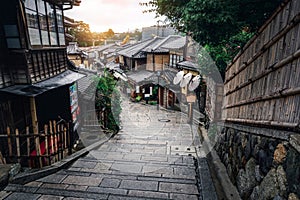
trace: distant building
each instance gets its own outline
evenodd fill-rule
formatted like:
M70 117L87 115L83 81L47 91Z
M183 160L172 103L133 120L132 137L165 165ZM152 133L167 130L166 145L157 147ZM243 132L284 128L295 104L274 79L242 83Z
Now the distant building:
M88 59L88 53L79 48L77 42L69 42L69 45L67 47L67 53L69 60L73 62L74 63L76 67L88 67L88 62L87 57Z
M142 28L142 40L145 40L153 38L154 36L165 37L169 36L170 35L176 35L177 33L175 29L171 27L165 25L161 26L159 26L155 25L157 26L146 27Z

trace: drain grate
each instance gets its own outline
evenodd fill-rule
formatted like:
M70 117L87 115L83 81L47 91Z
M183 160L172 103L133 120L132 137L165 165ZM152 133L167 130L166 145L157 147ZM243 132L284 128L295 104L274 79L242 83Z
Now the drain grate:
M158 121L163 122L170 122L170 119L158 119Z

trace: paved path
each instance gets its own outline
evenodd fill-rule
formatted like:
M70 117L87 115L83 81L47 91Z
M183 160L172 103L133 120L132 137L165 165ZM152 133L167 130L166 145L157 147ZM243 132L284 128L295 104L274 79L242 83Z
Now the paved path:
M101 146L91 151L85 156L80 158L67 169L63 169L53 174L29 183L25 185L9 184L4 191L0 192L0 197L8 200L12 199L25 200L36 199L62 199L66 200L89 199L167 199L216 199L215 195L212 191L212 186L206 162L200 159L195 159L199 154L199 143L197 130L197 126L193 126L186 123L186 115L174 111L160 110L156 110L156 106L145 105L129 102L123 98L122 125L122 129L116 136ZM197 170L198 163L202 165L199 174ZM207 198L202 197L205 193Z

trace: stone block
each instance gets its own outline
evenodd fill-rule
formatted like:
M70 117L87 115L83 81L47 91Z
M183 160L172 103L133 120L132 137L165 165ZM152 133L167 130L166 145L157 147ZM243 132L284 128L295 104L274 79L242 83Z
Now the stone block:
M113 179L107 178L103 178L102 183L101 181L100 187L105 187L114 188L118 188L120 184L121 180L119 179Z
M278 144L274 153L274 161L276 164L280 164L284 162L285 158L286 158L287 152L283 144Z
M158 182L156 181L141 181L127 180L123 180L121 183L120 188L126 189L137 190L142 190L153 191L157 191L158 189Z
M21 192L17 192L13 193L4 199L9 200L36 200L38 199L40 195L38 194L23 193Z
M146 191L130 190L128 194L130 196L140 197L151 198L166 199L168 199L168 193L156 192Z
M159 191L164 192L176 193L187 194L197 194L199 193L196 185L188 184L169 183L165 183L163 182L159 184Z
M237 177L237 188L242 198L244 198L249 197L253 189L257 184L257 182L255 176L255 170L256 164L254 159L252 158L247 162L245 170L243 169L240 170Z
M101 183L102 179L101 177L96 178L92 177L73 176L69 176L65 178L63 182L65 184L71 184L87 186L97 186Z
M87 192L98 193L103 194L107 194L122 195L126 195L128 191L125 189L111 188L95 187L89 187L87 190Z

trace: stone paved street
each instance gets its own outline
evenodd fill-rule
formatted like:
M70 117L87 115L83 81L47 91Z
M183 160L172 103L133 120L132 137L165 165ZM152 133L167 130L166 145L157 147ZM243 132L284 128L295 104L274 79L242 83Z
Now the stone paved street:
M9 184L4 191L0 192L0 197L8 200L15 199L19 200L24 199L28 200L33 199L64 199L68 200L87 199L190 199L216 199L206 162L201 162L200 168L204 173L197 173L197 166L200 147L196 125L190 125L186 123L186 116L179 112L172 111L161 109L156 111L156 106L144 105L140 103L132 103L123 98L122 105L123 109L121 118L122 120L122 129L117 135L99 147L90 151L86 156L80 158L72 164L69 168L61 170L53 174L28 183L24 185L13 184Z

